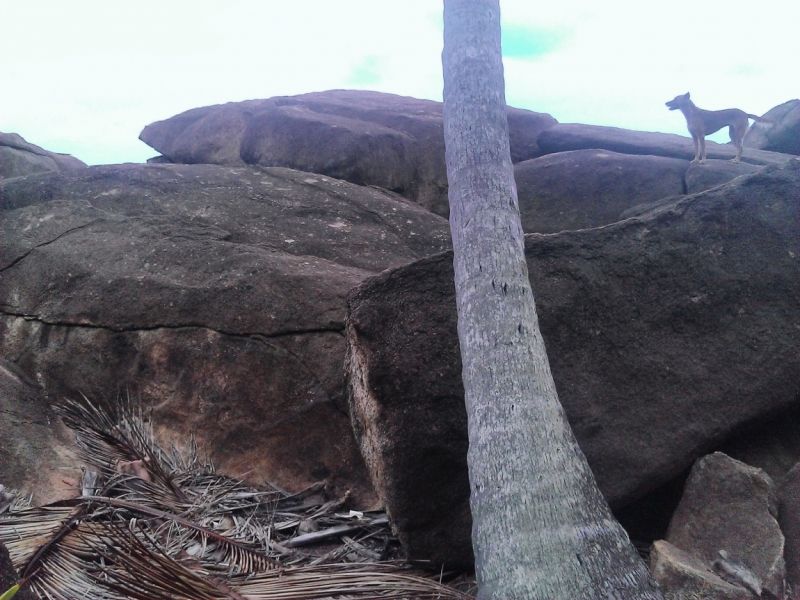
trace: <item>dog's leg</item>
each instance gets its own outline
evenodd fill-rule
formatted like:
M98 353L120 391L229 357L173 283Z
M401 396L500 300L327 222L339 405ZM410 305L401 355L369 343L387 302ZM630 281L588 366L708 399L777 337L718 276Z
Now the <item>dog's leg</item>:
M690 131L694 147L694 159L690 162L698 162L700 157L700 152L698 136L694 133Z
M729 125L729 133L731 140L737 149L737 153L734 159L730 161L734 163L739 163L743 152L743 140L749 128L749 122L745 122L743 127L737 127L733 125Z
M700 158L699 163L706 163L706 157L705 136L703 135L698 136L699 140L700 152Z

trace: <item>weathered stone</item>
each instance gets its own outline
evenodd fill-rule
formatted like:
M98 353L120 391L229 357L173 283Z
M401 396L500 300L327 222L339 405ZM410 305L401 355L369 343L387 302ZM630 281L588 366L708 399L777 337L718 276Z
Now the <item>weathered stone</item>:
M288 167L344 179L362 185L374 185L394 190L435 213L445 216L449 214L441 103L368 91L335 90L289 97L279 97L193 109L169 119L148 125L139 138L173 162L233 165L255 164ZM509 107L508 112L512 159L521 161L540 155L536 140L542 130L557 122L549 115Z
M750 128L744 140L744 146L753 148L798 155L800 151L800 100L794 99L773 108L764 114L765 118L775 121L776 125L756 125Z
M21 490L27 495L33 494L33 500L37 505L74 496L77 482L80 475L79 465L73 451L73 438L53 412L43 390L31 380L13 363L0 356L0 436L0 483L7 488Z
M326 478L335 492L351 489L356 503L374 503L374 495L353 437L342 393L343 333L347 291L368 276L450 247L447 221L390 192L281 168L233 168L210 165L124 165L89 168L73 174L45 174L7 180L0 190L0 355L10 358L54 400L83 393L92 398L112 399L127 392L152 408L163 435L181 440L196 432L199 443L224 472L294 490ZM0 483L9 463L0 463ZM16 429L0 441L4 448Z
M634 156L599 150L581 150L547 155L517 164L514 169L523 229L527 233L552 233L567 230L590 228L618 221L621 213L632 206L685 193L684 176L689 166L688 161L654 156Z
M544 153L551 153L585 149L603 149L628 154L640 154L670 157L690 160L694 158L694 148L691 138L674 134L670 134L636 131L618 128L589 125L559 123L542 131L537 139L540 150ZM793 158L789 155L747 148L744 152L741 161L758 165L781 164ZM736 151L732 145L716 143L706 140L707 158L724 159L731 159L735 157Z
M796 598L800 589L800 462L791 469L782 482L779 489L779 524L785 539L784 555L786 564L787 581Z
M697 195L676 198L642 216L595 229L525 237L527 263L555 383L571 425L605 496L616 509L675 477L747 423L796 406L800 360L800 192L800 161L791 161ZM413 558L460 562L470 557L466 457L467 437L456 326L452 254L428 258L367 280L349 295L347 389L354 425L378 492Z
M690 194L703 191L727 182L739 176L750 174L756 171L761 167L746 162L734 163L727 161L710 159L703 163L694 163L690 164L685 176L686 192Z
M27 142L17 134L0 132L0 178L10 178L34 173L52 171L72 171L78 169L85 168L86 164L70 155L51 152L45 150L38 146Z
M667 541L677 547L710 564L718 560L722 550L739 561L760 579L761 586L777 598L782 598L785 567L783 556L784 539L777 521L777 499L774 484L765 472L735 460L720 452L716 452L697 461L692 469L681 500L668 529Z
M753 596L747 589L727 582L718 576L702 561L665 541L655 541L650 554L650 567L656 581L662 589L667 600L752 600Z
M277 106L262 110L250 120L240 150L240 155L246 163L270 166L285 166L312 173L320 173L362 185L372 184L401 194L409 193L416 183L416 162L420 149L415 139L406 133L369 121L315 112L302 106Z

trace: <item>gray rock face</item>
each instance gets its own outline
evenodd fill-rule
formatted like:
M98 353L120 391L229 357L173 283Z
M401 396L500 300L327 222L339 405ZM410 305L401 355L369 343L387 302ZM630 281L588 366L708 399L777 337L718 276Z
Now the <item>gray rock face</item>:
M373 92L337 90L290 97L280 97L199 108L147 126L139 138L175 163L209 163L234 166L248 164L288 167L343 179L362 185L374 185L395 191L439 215L448 215L447 190L441 103ZM508 108L512 157L517 162L541 155L536 142L539 132L557 122L551 116L518 109Z
M52 171L64 171L68 172L87 167L86 164L70 155L50 152L27 142L17 134L0 132L0 179L16 177L34 173Z
M753 148L798 155L800 151L800 100L794 99L773 108L766 113L763 117L776 121L777 125L761 125L751 127L744 141L744 146Z
M667 541L708 564L719 562L721 550L739 561L760 580L761 587L777 598L782 598L785 569L783 556L784 540L777 521L776 491L773 483L767 474L718 452L698 460L693 467L685 488L684 494L669 526Z
M684 175L683 182L685 193L692 194L701 192L731 181L737 177L754 173L763 167L743 162L737 163L715 159L709 159L704 163L690 163ZM661 206L670 205L675 199L671 197L663 197L652 201L634 206L625 210L618 216L618 221L647 213Z
M128 391L151 407L164 435L197 433L199 442L223 471L295 489L326 478L336 492L351 488L355 501L368 504L374 496L353 437L342 393L343 333L347 291L370 275L450 247L447 221L392 193L288 169L194 165L125 165L89 168L71 175L47 174L7 180L0 191L0 352L53 399L81 394L109 400ZM3 435L0 446L14 454L6 444L11 437ZM9 464L4 459L0 467L0 482Z
M800 362L800 221L800 161L791 161L698 195L676 198L640 217L595 229L526 237L526 257L542 330L559 396L578 440L608 501L617 509L671 479L746 423L796 405ZM466 462L467 437L457 338L451 254L443 254L385 273L362 284L349 295L347 391L357 436L377 489L412 557L454 562L467 561L471 555Z
M537 139L538 146L544 154L585 149L603 149L626 154L655 155L690 160L694 158L694 148L691 138L674 134L669 134L635 131L618 128L588 125L559 123L542 131ZM744 162L758 165L781 164L793 158L789 155L753 149L746 149L741 159ZM706 140L707 158L722 159L733 159L736 153L734 146L727 144L718 144Z
M690 194L697 193L727 182L739 176L750 174L758 170L759 166L745 162L735 163L728 161L709 159L704 164L694 163L690 164L685 176L686 192Z
M580 150L547 155L517 164L514 169L523 229L527 233L549 233L600 226L618 221L621 213L632 206L685 193L684 176L689 166L688 161L654 156L635 156L600 150Z

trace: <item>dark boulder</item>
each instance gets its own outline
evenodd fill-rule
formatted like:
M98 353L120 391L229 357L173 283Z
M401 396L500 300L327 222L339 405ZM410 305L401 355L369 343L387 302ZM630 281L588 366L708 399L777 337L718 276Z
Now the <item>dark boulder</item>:
M762 116L771 120L776 124L759 124L751 127L743 142L746 147L798 155L800 154L800 100L794 99L773 108Z
M374 496L352 433L342 388L343 334L347 291L368 276L450 247L447 221L390 192L282 168L226 167L211 165L124 165L89 168L73 174L44 174L7 180L0 188L0 355L13 360L29 379L38 383L51 400L83 394L108 401L128 392L151 408L162 435L185 441L192 432L222 471L294 490L326 478L336 493L350 488L357 503L369 503ZM16 452L7 440L23 435L12 430L0 440L5 452ZM0 463L0 483L10 463Z
M704 163L694 163L690 164L685 176L686 192L690 194L697 193L727 182L739 176L750 174L758 170L760 166L745 162L735 163L725 160L709 159Z
M678 197L638 217L595 229L526 237L526 256L540 322L558 392L572 426L605 496L618 509L682 473L695 459L716 448L749 423L794 407L798 400L800 360L800 161L793 160L697 195ZM363 283L349 295L347 389L355 429L376 487L412 557L463 564L471 559L466 460L467 436L456 325L452 257L448 252L384 273Z
M17 134L0 132L0 179L16 177L40 172L55 171L63 171L68 172L84 168L86 164L70 155L51 152L28 142Z
M149 125L142 132L139 138L173 162L236 165L253 164L288 167L344 179L362 185L374 185L395 191L439 215L448 215L447 188L441 103L368 91L335 90L331 91L198 108ZM536 140L540 131L557 123L550 115L508 108L512 158L517 162L541 155Z
M685 194L684 176L689 166L689 161L655 156L628 155L602 150L581 150L552 154L520 163L514 166L523 230L527 233L554 233L559 231L590 228L618 221L621 213L635 205L651 202L665 197Z

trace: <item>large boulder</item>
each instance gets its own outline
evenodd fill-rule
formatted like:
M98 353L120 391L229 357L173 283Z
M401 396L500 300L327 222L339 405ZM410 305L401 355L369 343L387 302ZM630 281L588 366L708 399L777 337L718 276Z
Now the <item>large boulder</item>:
M619 128L590 125L559 123L542 131L537 139L540 151L547 154L551 153L585 149L603 149L626 154L640 154L670 157L690 160L694 158L694 147L690 137L670 134L636 131ZM747 148L741 158L743 162L759 165L780 164L792 159L793 156ZM707 157L717 159L733 159L737 153L731 144L719 144L706 140Z
M211 165L126 165L89 168L71 175L53 173L6 180L0 191L0 352L54 401L66 396L111 399L128 393L150 408L164 438L185 439L192 433L222 471L294 490L326 478L336 493L350 488L357 503L373 503L374 495L352 434L342 387L343 334L347 291L368 276L450 247L447 221L390 192L282 168L226 167ZM16 454L10 440L27 435L12 427L0 439L4 454ZM14 462L0 462L0 483Z
M642 216L595 229L527 236L525 252L540 323L559 396L579 442L608 501L617 509L673 478L748 423L796 406L800 367L800 220L800 161L793 160L697 195L678 197ZM466 461L467 435L456 327L452 255L447 253L378 275L362 284L349 295L347 391L356 433L379 495L388 509L411 556L443 562L469 562L471 555Z
M745 147L792 154L800 155L800 100L795 99L784 103L769 110L763 117L775 121L775 125L758 125L751 127L746 136L744 142Z
M84 168L86 164L70 155L51 152L26 141L16 133L0 133L0 179L16 177L34 173L52 171L63 171L68 172Z
M195 109L149 125L141 132L140 139L161 153L166 160L182 163L210 163L234 166L248 164L288 167L338 178L362 185L374 185L397 192L439 215L445 216L449 213L441 103L368 91L336 90L288 97L278 97ZM508 108L512 158L517 162L541 155L536 140L542 130L557 123L550 115Z
M514 170L523 230L527 233L552 233L567 230L590 228L618 221L621 213L635 205L647 203L666 197L685 194L684 177L690 163L686 160L652 156L630 155L601 150L579 150L548 155L516 164Z
M739 580L748 581L741 575L751 573L757 580L755 588L760 594L760 587L770 592L773 598L782 598L785 575L784 550L784 539L777 521L778 512L776 489L770 477L763 471L740 462L720 452L716 452L697 461L693 467L679 505L670 523L666 541L710 565L720 564L721 560L733 559L745 568L716 569L725 575L739 575Z

